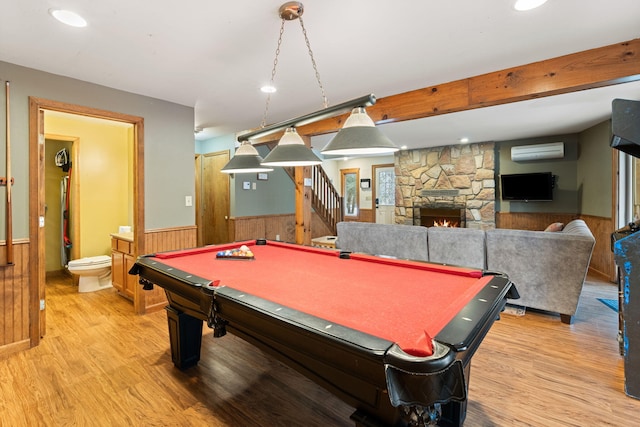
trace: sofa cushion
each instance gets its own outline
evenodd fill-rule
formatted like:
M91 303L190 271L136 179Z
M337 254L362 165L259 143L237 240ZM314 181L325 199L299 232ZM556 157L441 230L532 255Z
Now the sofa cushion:
M349 251L377 255L388 256L403 259L410 259L422 261L428 261L427 228L418 226L391 224L384 224L353 222L339 222L337 226L337 233L336 248Z
M439 263L485 269L485 231L478 229L462 228L440 227L429 227L428 232L429 254L429 261Z

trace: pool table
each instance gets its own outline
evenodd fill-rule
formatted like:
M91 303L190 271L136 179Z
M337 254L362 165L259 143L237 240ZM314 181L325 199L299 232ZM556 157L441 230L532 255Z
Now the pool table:
M181 370L199 363L203 321L207 322L216 338L233 333L305 375L356 409L351 418L357 426L462 425L465 417L471 358L509 298L517 298L517 292L507 276L474 269L374 256L265 240L258 240L139 256L129 274L137 274L145 290L157 285L165 289L169 304L167 310L172 361ZM245 245L250 257L225 257L225 251Z

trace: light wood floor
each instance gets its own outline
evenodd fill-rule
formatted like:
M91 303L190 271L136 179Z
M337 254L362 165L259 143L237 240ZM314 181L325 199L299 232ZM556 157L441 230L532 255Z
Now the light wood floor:
M184 373L174 368L170 359L165 311L136 317L130 303L110 289L88 294L78 294L70 280L51 280L47 286L47 334L38 347L0 360L0 426L351 426L349 419L352 409L300 375L264 356L257 350L232 335L214 340L206 327L200 364ZM624 390L623 358L618 354L617 331L617 314L595 298L616 299L615 285L589 280L585 287L573 325L562 324L556 315L528 312L523 318L504 314L494 325L472 361L469 402L466 426L630 426L640 413L640 401L626 396Z

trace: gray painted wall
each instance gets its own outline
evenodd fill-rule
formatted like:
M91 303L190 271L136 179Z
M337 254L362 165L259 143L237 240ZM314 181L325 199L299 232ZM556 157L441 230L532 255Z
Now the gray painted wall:
M544 212L581 214L605 217L612 217L612 159L613 151L609 145L611 134L610 119L577 134L496 142L498 163L496 169L499 173L496 177L497 188L496 211L509 212ZM556 177L556 185L553 202L509 202L500 200L499 174L525 173L530 172L552 172ZM518 162L511 161L510 152L512 146L528 145L553 142L565 142L565 157L561 159Z
M4 80L10 81L12 166L12 175L16 178L12 191L14 228L13 235L16 239L28 237L29 171L28 135L29 127L29 96L143 117L144 121L145 185L145 227L149 229L195 225L195 207L184 207L185 195L195 196L195 184L193 175L194 159L194 112L193 108L48 73L0 61L0 77L3 81L0 129L3 142L0 157L0 175L5 176L5 161L4 138L5 133ZM4 237L4 215L0 215L0 236ZM0 211L5 212L4 190L0 203Z
M611 121L608 120L585 131L580 134L580 149L577 173L577 183L580 195L579 205L582 214L606 217L613 217L612 206L612 176L613 168L612 159L615 151L610 147L611 134Z
M499 154L499 164L496 170L500 173L496 178L497 191L496 196L496 210L504 212L527 212L578 213L579 209L578 201L579 197L577 186L578 137L577 134L509 141L497 143ZM500 175L506 174L529 173L534 172L550 172L555 176L556 184L553 193L554 200L549 202L511 202L501 200ZM564 142L565 156L561 159L524 161L515 162L511 161L511 147L553 142Z

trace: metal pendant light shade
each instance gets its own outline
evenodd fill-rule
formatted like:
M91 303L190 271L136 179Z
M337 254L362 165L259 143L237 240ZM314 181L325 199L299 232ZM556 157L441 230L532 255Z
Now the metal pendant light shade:
M235 173L247 173L266 172L273 171L273 168L261 165L262 159L255 147L245 140L237 150L234 156L221 170L221 172L230 174Z
M268 154L262 162L263 166L279 166L283 167L302 166L309 166L321 164L322 160L316 156L310 148L306 146L304 142L293 127L288 127L275 148Z
M378 129L362 107L358 107L353 109L351 114L345 123L343 127L329 143L321 150L322 154L331 155L349 156L358 155L385 154L392 153L400 149Z

